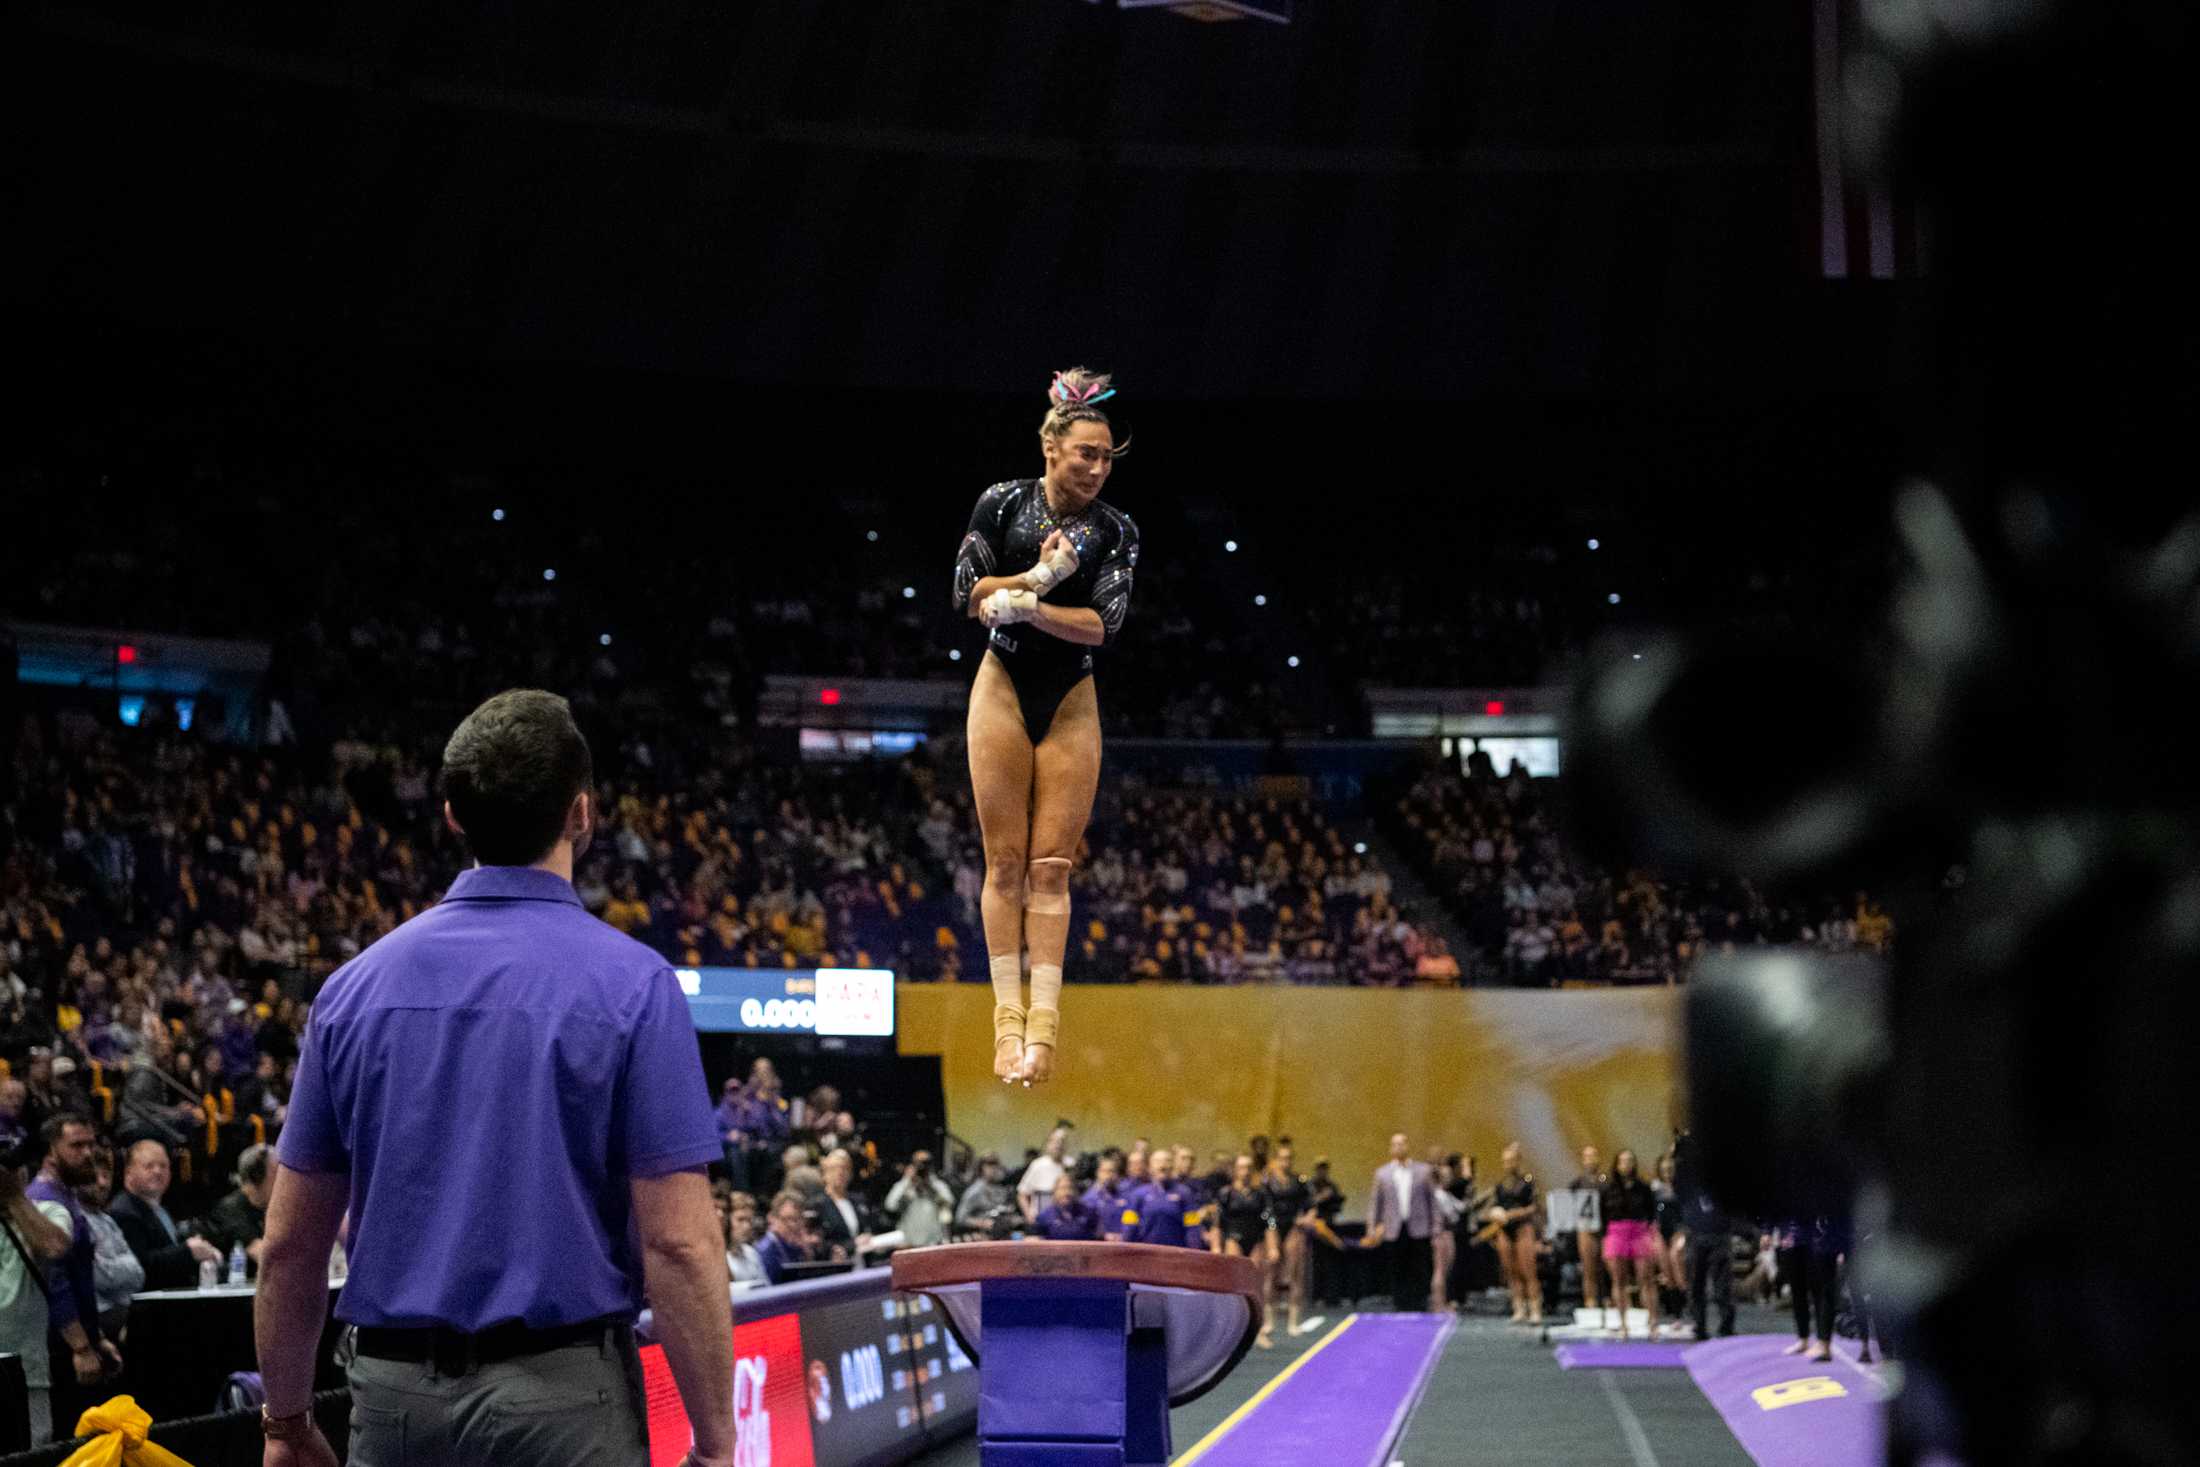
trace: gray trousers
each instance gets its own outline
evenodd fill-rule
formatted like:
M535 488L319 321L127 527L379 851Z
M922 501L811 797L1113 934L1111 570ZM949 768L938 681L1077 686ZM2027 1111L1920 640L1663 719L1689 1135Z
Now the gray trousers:
M646 1425L642 1412L640 1365L630 1333L610 1331L602 1343L582 1343L526 1357L479 1366L465 1374L443 1375L432 1362L401 1362L361 1356L348 1369L353 1398L349 1467L486 1467L638 1467L650 1459Z

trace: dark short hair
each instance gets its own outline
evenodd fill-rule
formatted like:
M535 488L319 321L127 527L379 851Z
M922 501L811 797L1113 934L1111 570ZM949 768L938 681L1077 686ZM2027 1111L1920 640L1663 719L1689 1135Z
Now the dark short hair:
M258 1144L247 1148L240 1154L237 1174L240 1182L258 1186L264 1184L268 1180L273 1154L271 1148L264 1144Z
M452 735L444 750L442 780L446 797L473 857L485 865L529 865L541 859L558 841L574 798L592 785L592 758L565 698L542 690L516 689L497 694L468 715Z
M49 1151L59 1143L66 1130L73 1126L79 1126L96 1133L96 1128L88 1117L80 1113L65 1111L52 1115L43 1123L40 1133L43 1143Z

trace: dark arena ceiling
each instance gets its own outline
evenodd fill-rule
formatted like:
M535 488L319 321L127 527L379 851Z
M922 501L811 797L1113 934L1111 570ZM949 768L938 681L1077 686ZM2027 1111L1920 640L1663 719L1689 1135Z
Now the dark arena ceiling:
M739 0L641 5L385 4L183 3L19 6L0 25L9 235L0 306L26 336L87 320L310 343L312 351L648 369L772 385L931 385L949 393L1028 390L1034 370L1076 359L1134 364L1144 392L1187 398L1797 390L1846 371L1817 273L1808 7L1732 0L1629 0L1592 6L1304 0L1295 25L1205 25L1067 0Z

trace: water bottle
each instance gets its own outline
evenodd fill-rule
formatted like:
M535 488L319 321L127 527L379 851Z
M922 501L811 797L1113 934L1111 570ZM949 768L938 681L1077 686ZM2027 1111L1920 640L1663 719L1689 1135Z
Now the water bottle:
M199 1287L210 1288L220 1284L220 1266L214 1258L203 1258L199 1265Z
M247 1262L244 1246L241 1241L233 1245L227 1264L227 1283L238 1284L245 1282Z

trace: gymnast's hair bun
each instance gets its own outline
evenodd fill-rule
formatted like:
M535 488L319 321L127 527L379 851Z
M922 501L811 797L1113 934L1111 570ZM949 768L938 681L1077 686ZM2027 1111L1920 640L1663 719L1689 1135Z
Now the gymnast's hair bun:
M1083 407L1095 407L1101 402L1115 395L1111 375L1079 366L1055 374L1049 390L1050 402L1058 408L1072 410Z

